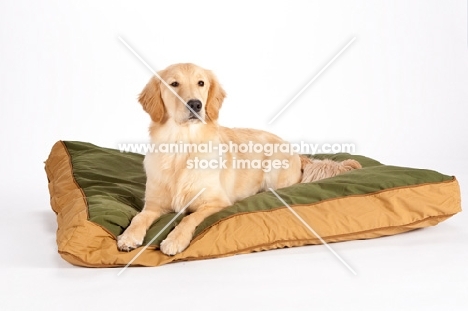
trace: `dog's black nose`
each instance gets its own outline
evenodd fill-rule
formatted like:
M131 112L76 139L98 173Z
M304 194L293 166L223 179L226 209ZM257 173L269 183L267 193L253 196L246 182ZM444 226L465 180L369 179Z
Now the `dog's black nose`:
M200 112L201 108L202 108L202 104L200 100L192 99L193 100L189 100L187 103L190 108L197 113Z

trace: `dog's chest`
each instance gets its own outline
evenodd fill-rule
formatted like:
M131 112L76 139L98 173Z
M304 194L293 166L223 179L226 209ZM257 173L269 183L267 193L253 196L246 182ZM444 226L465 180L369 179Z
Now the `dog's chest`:
M207 168L207 163L213 164L219 157L219 138L216 136L210 137L195 127L188 127L186 128L181 128L177 131L162 131L152 137L152 143L157 146L157 152L147 155L147 159L148 165L146 165L147 175L151 175L161 183L173 186L169 188L193 188L193 184L199 184L201 180L219 170L213 165Z

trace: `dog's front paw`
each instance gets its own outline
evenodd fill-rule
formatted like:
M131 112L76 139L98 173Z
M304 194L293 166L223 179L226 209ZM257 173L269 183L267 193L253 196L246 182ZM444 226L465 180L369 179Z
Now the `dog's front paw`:
M123 234L118 236L117 239L117 246L120 251L127 251L127 252L137 248L142 245L143 241L143 238L138 238L131 234L127 234L125 231Z
M161 242L160 247L161 250L164 254L169 255L174 255L179 253L186 249L190 243L192 237L188 234L182 234L177 232L177 228L172 232L171 232L165 240Z

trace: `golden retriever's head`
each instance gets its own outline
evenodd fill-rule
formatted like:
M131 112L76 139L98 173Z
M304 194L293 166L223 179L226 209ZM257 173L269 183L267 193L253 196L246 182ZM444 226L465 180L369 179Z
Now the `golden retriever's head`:
M194 111L206 122L217 122L219 110L226 95L214 74L210 71L189 63L172 65L158 73L161 78L177 93L180 98L184 100L191 109L190 109L165 85L156 77L152 77L139 96L139 101L142 105L145 111L150 115L153 122L159 123L163 123L170 118L179 124L183 124L189 122L201 122L193 112Z

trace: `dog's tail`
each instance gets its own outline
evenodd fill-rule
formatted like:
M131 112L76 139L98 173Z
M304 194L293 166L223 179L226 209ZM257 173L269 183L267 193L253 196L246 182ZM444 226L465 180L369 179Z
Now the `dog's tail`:
M349 159L339 162L334 161L327 159L323 160L313 159L306 156L300 155L301 162L302 176L301 183L306 183L315 181L326 178L332 177L337 175L354 169L358 169L362 168L361 164L355 160Z

